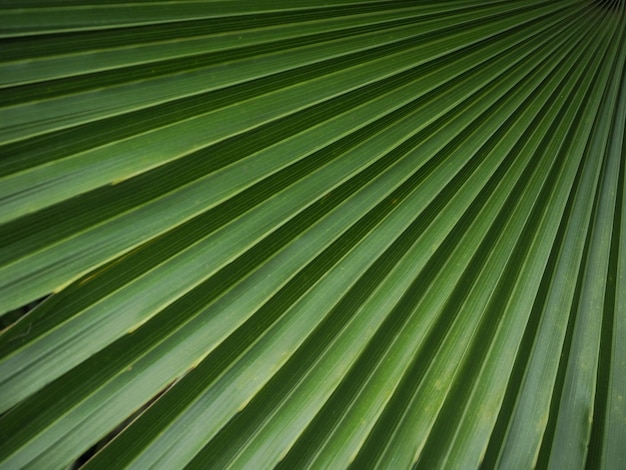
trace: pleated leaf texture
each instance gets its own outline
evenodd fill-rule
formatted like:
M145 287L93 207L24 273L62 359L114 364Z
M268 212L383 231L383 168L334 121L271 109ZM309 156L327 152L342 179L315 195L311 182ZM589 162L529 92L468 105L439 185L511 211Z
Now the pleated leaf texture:
M309 0L134 0L0 0L0 395L0 469L356 468L626 469L626 204L624 188L626 165L626 2L581 0L453 1Z

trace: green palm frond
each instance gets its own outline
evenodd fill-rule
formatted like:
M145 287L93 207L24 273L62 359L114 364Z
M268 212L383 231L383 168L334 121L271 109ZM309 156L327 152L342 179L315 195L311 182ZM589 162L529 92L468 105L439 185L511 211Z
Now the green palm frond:
M0 322L0 468L87 468L394 468L626 468L626 197L626 2L579 0L456 1L308 0L225 0L137 1L0 0Z

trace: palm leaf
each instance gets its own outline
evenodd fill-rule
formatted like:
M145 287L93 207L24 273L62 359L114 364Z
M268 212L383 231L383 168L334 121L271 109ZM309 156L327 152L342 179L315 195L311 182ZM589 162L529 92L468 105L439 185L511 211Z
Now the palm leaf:
M625 244L626 4L620 1L547 0L425 2L364 0L95 2L21 0L0 2L0 321L0 467L9 468L89 468L343 468L477 468L621 468L625 467L626 319Z

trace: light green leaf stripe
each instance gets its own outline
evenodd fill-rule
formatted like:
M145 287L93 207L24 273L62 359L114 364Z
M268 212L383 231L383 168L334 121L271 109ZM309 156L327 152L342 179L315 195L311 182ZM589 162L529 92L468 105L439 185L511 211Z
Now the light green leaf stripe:
M626 247L626 3L622 0L461 0L457 1L295 0L135 0L0 0L0 469L293 468L620 469L626 467L626 350Z

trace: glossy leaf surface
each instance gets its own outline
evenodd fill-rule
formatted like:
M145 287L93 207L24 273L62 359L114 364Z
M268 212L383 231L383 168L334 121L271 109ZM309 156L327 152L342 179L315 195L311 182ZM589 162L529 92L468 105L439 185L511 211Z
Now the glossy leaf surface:
M626 5L624 1L547 0L418 2L369 0L96 2L23 0L0 2L0 354L0 468L275 468L626 468L626 280L626 195Z

